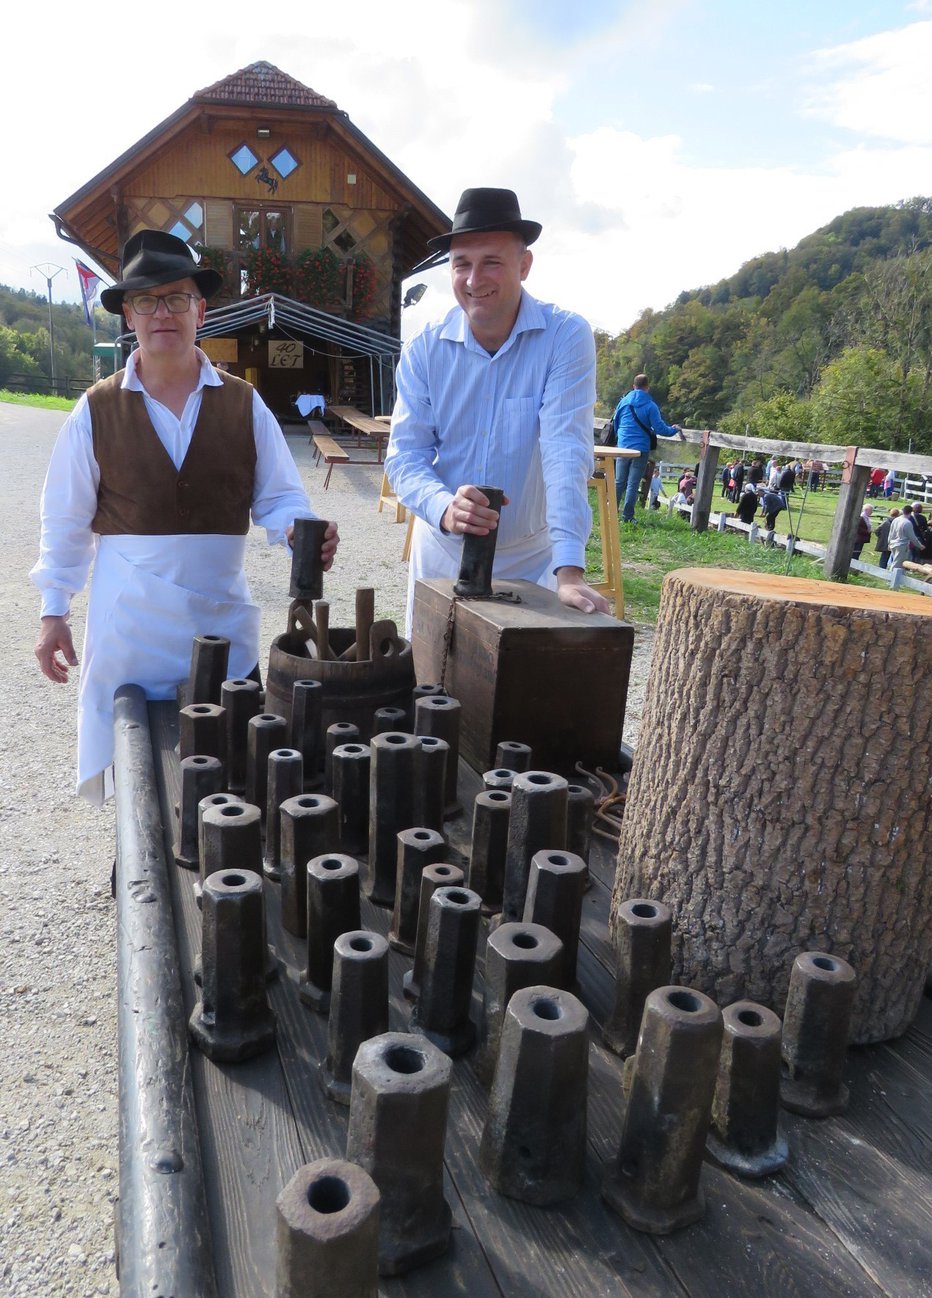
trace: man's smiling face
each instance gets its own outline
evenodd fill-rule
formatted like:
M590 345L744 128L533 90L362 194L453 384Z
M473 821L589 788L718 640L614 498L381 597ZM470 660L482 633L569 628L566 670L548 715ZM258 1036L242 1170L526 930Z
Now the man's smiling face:
M532 263L532 255L517 235L506 230L455 236L451 245L451 271L453 291L457 301L468 317L473 335L482 346L491 351L497 350L506 340L515 322L519 309L522 283L526 278Z

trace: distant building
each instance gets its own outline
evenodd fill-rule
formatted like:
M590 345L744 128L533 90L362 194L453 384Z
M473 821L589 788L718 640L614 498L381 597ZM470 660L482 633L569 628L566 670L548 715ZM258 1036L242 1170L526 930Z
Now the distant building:
M203 90L62 203L50 215L59 234L116 279L119 275L119 249L134 231L146 227L167 230L186 241L224 274L224 289L212 302L200 340L206 351L231 371L252 380L278 413L293 413L292 397L303 389L380 413L391 406L393 364L400 348L401 282L425 255L427 239L450 228L450 221L349 119L336 104L266 62L255 63Z

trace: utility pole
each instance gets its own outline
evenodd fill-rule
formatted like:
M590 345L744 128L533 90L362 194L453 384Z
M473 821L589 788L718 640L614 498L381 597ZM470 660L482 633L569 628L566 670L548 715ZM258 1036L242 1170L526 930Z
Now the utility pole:
M30 268L36 271L46 280L48 297L50 352L50 366L51 388L52 395L55 395L56 386L54 342L54 330L52 304L52 281L58 273L62 273L65 269L53 263L43 263Z

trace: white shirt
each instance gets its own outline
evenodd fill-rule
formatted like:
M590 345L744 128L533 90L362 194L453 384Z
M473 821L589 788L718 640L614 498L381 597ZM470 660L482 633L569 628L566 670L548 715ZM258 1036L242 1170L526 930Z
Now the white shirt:
M208 534L163 536L112 534L97 537L90 528L96 512L100 470L94 456L90 408L83 396L57 438L43 492L40 557L30 576L42 593L42 616L67 614L72 596L84 587L92 559L94 564L81 669L78 712L78 792L98 804L112 794L112 703L115 687L131 681L142 686L150 699L170 699L189 672L192 638L201 631L230 638L229 673L241 677L257 664L260 611L251 601L243 566L246 536ZM253 420L256 460L251 511L254 523L265 526L271 543L284 540L284 529L297 517L313 516L297 470L279 426L257 394L253 396ZM200 376L180 419L145 391L137 373L135 356L129 357L122 387L142 392L149 417L176 469L181 467L193 436L204 387L223 383L205 355L199 351Z
M501 487L510 500L502 513L495 555L513 546L550 549L550 570L569 565L585 569L585 548L592 524L586 484L593 471L594 345L591 327L582 317L538 301L523 291L517 319L507 341L492 356L474 339L465 314L458 305L441 322L429 324L404 345L396 375L397 395L385 468L397 497L439 535L439 524L458 486L468 483Z
M72 596L84 588L97 543L89 525L96 513L100 473L94 457L90 408L84 394L61 429L53 451L43 491L40 557L29 576L42 593L41 616L67 614ZM241 577L245 537L209 534L196 536L196 566L192 575L192 546L190 536L121 536L121 552L132 562L182 585L193 579L193 588L209 595L217 588L235 589L239 598L246 597L245 577ZM270 545L284 542L284 530L297 517L313 517L299 474L278 423L257 392L253 393L253 421L257 458L251 511L253 523L266 528ZM196 348L201 367L197 388L190 396L180 419L146 392L136 372L137 353L129 356L122 387L143 393L147 414L176 469L180 469L188 450L199 413L203 387L222 385L222 380L201 350Z

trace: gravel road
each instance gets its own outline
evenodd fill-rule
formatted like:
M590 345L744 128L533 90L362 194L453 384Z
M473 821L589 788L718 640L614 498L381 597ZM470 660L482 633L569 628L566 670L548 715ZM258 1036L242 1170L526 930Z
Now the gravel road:
M86 1298L90 1295L119 1295L113 1264L113 1215L118 1189L115 963L115 909L108 886L115 841L112 804L98 812L73 796L76 683L55 688L40 674L32 652L38 626L38 597L27 576L37 554L39 494L51 449L64 415L0 403L0 445L3 449L0 500L7 523L7 560L0 572L0 715L6 718L0 731L0 1029L5 1043L0 1058L0 1289L7 1298ZM315 467L306 438L295 432L288 439L316 510L339 520L342 540L337 566L326 582L332 625L352 625L355 588L375 586L377 615L403 622L406 570L400 559L405 530L389 512L377 513L378 468L335 469L327 495L322 490L325 466ZM253 531L248 539L247 569L254 596L263 611L263 662L272 637L285 629L289 565L283 551L266 546L264 532ZM652 640L649 629L638 628L624 739L635 743ZM83 596L72 610L76 644L83 638Z

